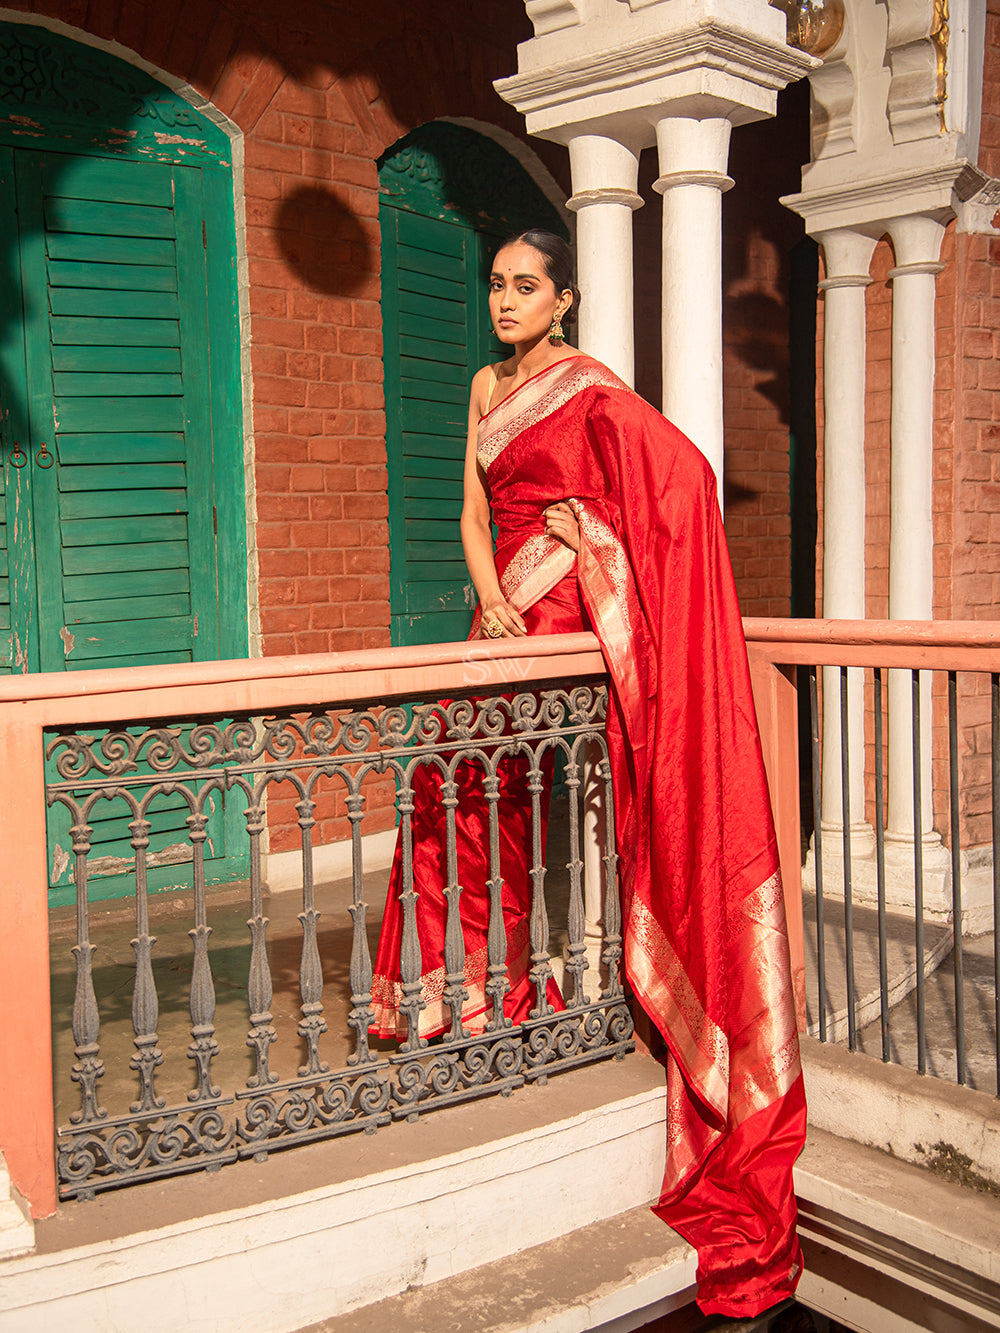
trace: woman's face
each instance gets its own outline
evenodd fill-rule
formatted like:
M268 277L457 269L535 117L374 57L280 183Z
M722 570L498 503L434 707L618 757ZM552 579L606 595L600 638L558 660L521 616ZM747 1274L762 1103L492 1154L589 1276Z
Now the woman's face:
M533 343L546 336L557 313L562 315L572 303L572 293L568 290L557 293L554 283L546 274L544 257L534 248L521 242L503 248L495 258L490 279L489 305L492 323L499 341L510 344Z

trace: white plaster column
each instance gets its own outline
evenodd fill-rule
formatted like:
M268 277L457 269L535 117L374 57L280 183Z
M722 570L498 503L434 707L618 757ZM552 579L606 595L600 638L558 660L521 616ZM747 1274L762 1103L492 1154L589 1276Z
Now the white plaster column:
M823 564L822 615L826 618L863 619L865 615L865 396L866 336L865 289L871 282L868 270L876 241L850 228L835 228L815 236L824 249L826 276L820 285L824 293L824 413ZM836 667L824 669L821 819L824 829L842 832L844 821L841 755L840 672ZM852 856L871 854L873 833L864 815L863 671L853 668L848 675L848 750L850 765L849 797Z
M653 187L663 195L662 290L663 413L691 438L715 469L721 506L724 446L722 368L722 240L721 195L735 183L726 173L731 126L728 118L693 119L675 116L660 120L656 126L660 176Z
M890 619L927 620L933 619L933 525L932 521L933 397L935 362L935 277L943 266L938 260L945 227L936 217L919 214L893 220L888 225L898 263L888 274L892 281L892 375L890 489L889 612ZM888 838L913 843L912 673L893 671L889 680L889 747ZM921 825L924 838L937 843L933 830L930 673L921 673Z
M632 213L644 203L637 191L638 154L625 143L603 135L584 134L568 140L573 192L566 206L577 214L577 274L581 297L576 345L608 366L628 384L634 386L634 309ZM593 996L600 989L604 899L603 846L604 790L597 776L594 754L587 753L583 767L583 844L586 942L589 971L585 979Z
M609 137L588 134L577 136L568 141L573 193L566 206L577 214L577 269L581 298L577 342L580 348L606 364L630 386L634 384L633 249L631 213L644 203L637 191L638 156L631 148Z

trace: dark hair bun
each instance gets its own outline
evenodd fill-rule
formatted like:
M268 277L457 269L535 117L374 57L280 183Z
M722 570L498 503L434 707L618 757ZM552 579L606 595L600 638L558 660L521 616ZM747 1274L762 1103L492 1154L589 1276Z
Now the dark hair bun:
M553 283L557 294L569 289L572 294L572 304L562 317L564 322L571 323L575 319L580 300L580 294L574 280L574 267L572 255L568 244L558 235L542 229L529 229L509 237L498 247L497 252L512 245L523 244L535 249L542 257L545 274Z

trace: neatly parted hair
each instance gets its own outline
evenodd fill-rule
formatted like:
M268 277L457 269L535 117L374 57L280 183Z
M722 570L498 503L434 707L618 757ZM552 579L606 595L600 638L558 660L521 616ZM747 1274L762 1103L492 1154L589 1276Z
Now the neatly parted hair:
M545 273L553 283L558 294L569 288L573 297L572 304L562 318L564 322L571 323L575 319L580 301L580 294L574 280L574 267L572 255L568 244L558 235L542 229L529 229L506 238L495 253L511 245L522 244L532 247L542 256Z

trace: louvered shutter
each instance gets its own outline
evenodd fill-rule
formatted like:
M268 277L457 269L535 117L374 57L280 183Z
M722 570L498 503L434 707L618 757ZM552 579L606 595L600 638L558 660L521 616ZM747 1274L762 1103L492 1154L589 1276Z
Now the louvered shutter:
M40 666L45 669L135 665L218 656L216 616L197 616L198 603L214 604L211 490L191 480L211 476L205 257L200 170L176 165L18 154L17 175L30 411L33 424L51 420L51 438L36 441L32 470L39 605ZM36 522L39 511L52 515L44 529Z
M483 305L479 279L479 238L472 230L384 205L382 211L383 263L383 299L388 447L390 458L390 530L393 643L427 643L465 638L471 617L471 588L459 534L470 380L480 362L483 340L470 325L470 317Z

